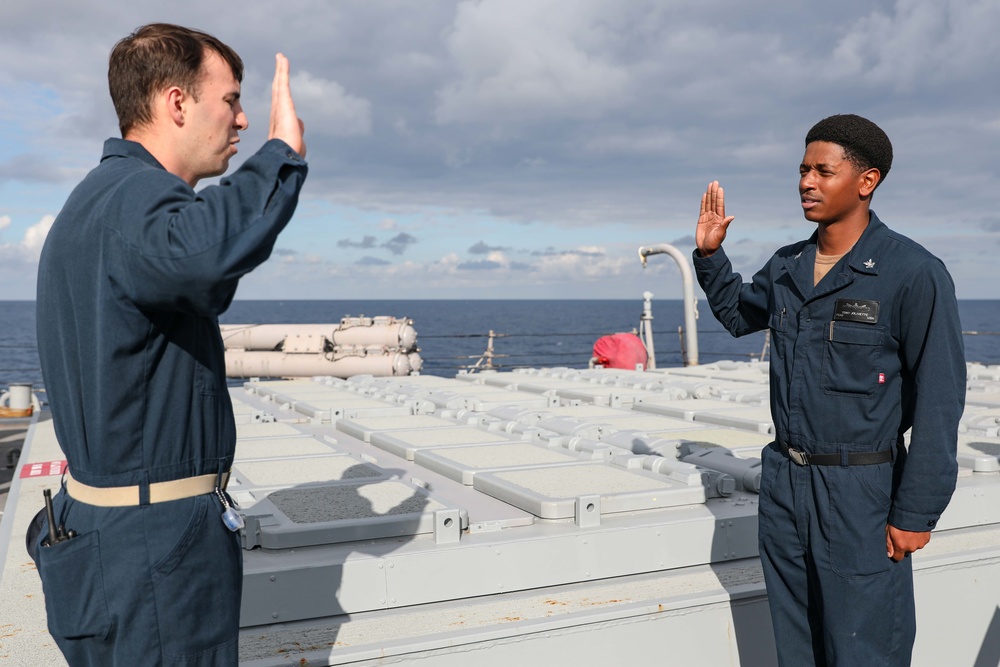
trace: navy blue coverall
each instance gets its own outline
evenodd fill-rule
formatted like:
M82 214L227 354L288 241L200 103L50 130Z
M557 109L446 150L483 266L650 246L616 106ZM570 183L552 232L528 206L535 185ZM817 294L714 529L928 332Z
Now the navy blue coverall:
M224 350L217 319L233 299L239 278L267 259L279 234L293 214L307 170L304 160L281 140L271 140L229 177L196 193L184 180L166 171L139 143L109 138L101 162L72 192L51 228L40 259L37 301L37 332L41 364L57 437L74 479L94 487L140 486L140 506L98 507L74 500L62 489L54 499L56 521L79 536L36 551L45 596L49 630L71 665L236 665L243 560L238 540L221 522L222 504L214 493L148 505L148 484L228 471L235 451L235 425L226 384Z
M745 285L722 249L705 258L694 252L694 267L716 318L736 337L767 328L771 333L770 398L776 441L764 449L759 514L760 552L781 666L792 667L815 665L909 666L915 630L911 559L895 562L886 556L886 524L917 533L933 529L954 492L957 474L956 452L958 423L964 408L966 368L954 286L943 264L918 244L890 230L871 211L869 224L852 249L814 286L815 237L783 248ZM783 454L789 446L809 454L841 455L843 465L799 465ZM846 465L849 452L892 452L892 462L871 465ZM912 428L908 449L902 448L904 432Z

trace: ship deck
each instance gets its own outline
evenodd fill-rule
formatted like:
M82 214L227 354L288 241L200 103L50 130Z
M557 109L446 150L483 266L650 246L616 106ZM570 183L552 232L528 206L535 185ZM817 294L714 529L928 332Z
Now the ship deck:
M605 664L649 664L659 655L683 665L774 665L774 652L756 541L757 456L772 437L765 363L721 362L699 366L648 371L545 369L436 376L327 378L251 382L232 390L238 438L230 490L246 519L240 662L242 666L418 664L438 665ZM992 591L1000 572L1000 367L970 364L967 407L959 429L959 487L928 548L914 555L919 626L914 665L995 664L1000 660L1000 608ZM0 665L64 665L47 631L40 581L22 545L26 525L41 504L42 489L58 487L63 460L49 420L35 418L27 434L0 528Z

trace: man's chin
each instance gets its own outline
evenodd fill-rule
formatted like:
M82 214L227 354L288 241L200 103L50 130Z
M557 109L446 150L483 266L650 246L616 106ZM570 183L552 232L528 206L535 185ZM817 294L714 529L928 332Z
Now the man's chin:
M210 173L210 177L215 177L223 175L228 171L229 165L229 159L227 156L223 161L211 175Z

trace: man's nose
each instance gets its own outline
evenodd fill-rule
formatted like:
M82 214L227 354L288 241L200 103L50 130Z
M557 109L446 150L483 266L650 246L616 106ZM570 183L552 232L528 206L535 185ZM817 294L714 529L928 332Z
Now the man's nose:
M236 116L234 122L234 126L240 131L244 131L248 129L249 125L248 119L241 106Z

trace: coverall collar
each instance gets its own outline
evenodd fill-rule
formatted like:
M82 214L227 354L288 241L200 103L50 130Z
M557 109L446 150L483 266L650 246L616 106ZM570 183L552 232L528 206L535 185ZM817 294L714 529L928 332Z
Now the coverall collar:
M150 165L160 169L165 169L151 153L141 144L137 142L118 138L110 138L105 141L101 161L105 160L112 157L128 157L137 158Z
M883 241L887 227L879 219L874 211L870 211L870 219L867 227L848 254L848 266L856 272L871 275L878 275L884 246Z
M856 273L878 276L884 245L883 241L887 228L871 210L869 223L856 243L847 254L846 262L851 271L840 273L814 286L814 266L818 234L814 232L801 248L800 252L786 261L786 270L803 298L812 299L834 291L852 282Z

